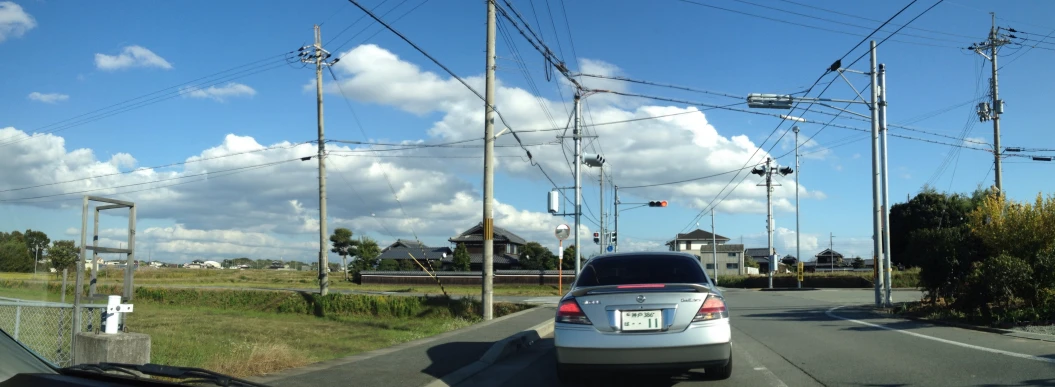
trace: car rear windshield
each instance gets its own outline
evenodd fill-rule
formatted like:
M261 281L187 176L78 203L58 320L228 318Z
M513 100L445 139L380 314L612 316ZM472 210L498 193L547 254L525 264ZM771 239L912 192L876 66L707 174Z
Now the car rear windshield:
M656 255L628 255L595 259L583 268L576 286L598 286L655 283L690 283L709 284L706 274L695 260L688 257Z

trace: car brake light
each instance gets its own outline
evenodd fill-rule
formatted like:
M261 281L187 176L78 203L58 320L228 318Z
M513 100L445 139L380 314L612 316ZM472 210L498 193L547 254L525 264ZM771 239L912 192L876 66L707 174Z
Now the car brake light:
M664 288L666 284L630 284L628 285L618 285L616 289L632 289L653 288Z
M558 308L556 316L556 322L574 324L581 324L592 325L589 319L582 310L577 302L574 298L573 298L562 301Z
M692 321L694 322L714 320L728 317L728 313L723 300L717 297L712 296L707 298Z

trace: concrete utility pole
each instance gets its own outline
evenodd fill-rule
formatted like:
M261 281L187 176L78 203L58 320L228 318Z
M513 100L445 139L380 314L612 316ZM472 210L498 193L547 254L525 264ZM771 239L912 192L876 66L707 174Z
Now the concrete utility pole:
M1002 174L1000 132L1000 117L1003 112L1003 101L999 99L998 86L998 69L997 60L999 47L1011 41L999 35L995 20L995 13L991 12L992 20L992 26L987 40L979 44L973 44L969 49L990 60L992 69L991 90L991 104L984 102L979 105L978 113L981 121L992 120L994 135L994 156L995 186L998 192L1003 193L1002 186ZM989 56L984 53L985 49L989 49Z
M493 316L493 227L494 165L494 128L495 70L496 11L494 2L489 0L487 4L485 91L485 115L484 136L485 140L484 159L483 240L482 291L482 315L484 320L491 320ZM576 236L578 229L578 215L576 215Z
M882 134L881 139L881 146L882 150L881 154L883 175L882 176L882 205L883 225L882 240L884 256L883 267L886 269L880 273L883 277L884 291L884 306L891 306L891 258L889 216L890 204L888 182L889 178L888 155L887 148L888 144L887 137L887 123L886 119L887 105L886 75L885 64L879 64L879 101L878 105L879 109L879 120L880 130Z
M883 288L882 265L884 257L882 245L882 221L884 217L881 199L881 167L879 139L880 135L878 100L878 82L876 48L876 44L873 40L870 45L870 66L869 71L871 79L871 99L870 104L872 128L871 132L872 142L872 171L873 205L873 247L875 254L873 262L879 270L874 287L874 301L877 306L883 305L881 295Z
M793 131L795 135L795 163L796 167L795 187L796 223L796 259L798 262L802 262L800 237L800 218L799 195L800 186L799 183L799 175L801 174L801 170L799 158L799 139L798 137L800 130L798 126L794 126ZM801 288L801 283L799 285Z
M767 254L769 257L769 288L773 288L773 274L776 269L776 255L773 249L773 242L774 222L772 208L772 194L774 186L779 186L779 184L774 184L772 180L774 174L779 174L783 176L793 173L793 169L789 167L777 168L774 162L771 158L767 158L765 165L761 168L755 168L750 172L754 174L765 177L766 180L764 184L758 184L758 186L765 186L767 190L767 221L768 249Z
M328 277L328 243L326 185L325 158L324 123L323 106L322 71L323 66L332 64L325 61L331 54L322 48L321 33L319 25L314 25L314 32L315 42L312 47L313 53L302 58L302 62L315 64L317 95L318 160L319 182L319 222L320 226L319 235L319 273L320 295L327 295L329 286Z
M829 258L830 260L831 272L834 272L834 255L835 253L833 249L833 242L834 234L830 232Z
M581 171L581 151L580 114L581 96L578 91L574 97L574 125L573 129L574 153L574 176L575 174L574 200L575 212L574 210L575 227L573 231L574 236L575 256L571 257L575 263L575 278L577 279L581 269L580 257L582 253L580 235L581 209L581 181L580 177Z
M717 259L716 238L715 231L714 212L714 208L711 209L712 243L712 254L714 269L713 271L714 275L714 283L717 284L718 282L718 266Z
M603 255L605 253L606 241L605 217L604 196L604 177L603 164L599 167L600 187L600 199L599 203L600 219L600 233L599 254Z

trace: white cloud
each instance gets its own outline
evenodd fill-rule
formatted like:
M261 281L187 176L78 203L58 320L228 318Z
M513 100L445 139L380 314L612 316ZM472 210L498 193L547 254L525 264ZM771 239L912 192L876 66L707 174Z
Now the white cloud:
M36 22L34 18L23 10L18 4L8 1L0 2L0 43L11 37L20 37L26 32L36 27Z
M33 92L28 95L28 99L45 103L55 103L68 100L69 96L65 94L57 93L47 93Z
M205 98L212 99L219 102L224 102L227 98L247 96L252 98L257 92L252 88L243 84L233 82L229 82L221 86L210 86L204 89L197 87L184 87L180 89L180 94L186 97L199 98Z
M751 163L760 162L769 156L743 135L720 133L696 107L635 105L615 96L602 93L590 96L592 121L597 123L640 119L644 120L592 127L588 131L599 136L615 179L625 186L664 182L716 174L741 168L754 153ZM334 68L341 76L342 88L347 96L361 102L389 105L414 114L441 112L443 117L428 130L432 137L446 141L476 139L483 124L479 99L455 80L426 71L375 45L363 45L341 54L342 59ZM497 83L496 104L508 125L515 129L527 129L563 127L565 107L561 103L539 98L521 89L504 86L500 78ZM703 208L724 188L730 176L725 174L721 178L704 179L682 184L621 191L625 196L664 197L694 208ZM754 185L756 179L749 177L718 208L726 212L763 212L765 192ZM530 148L533 157L551 176L564 173L568 168L559 146ZM516 176L545 181L535 167L525 162L498 160L498 170ZM598 61L582 60L583 71L618 76L619 70L613 65ZM519 135L524 143L553 142L558 132L524 132ZM787 178L775 192L778 197L794 197L794 181ZM603 79L583 78L593 86L619 90L626 86ZM483 80L477 75L462 78L478 90L482 90ZM496 143L514 145L512 136L503 136ZM340 93L335 84L324 87L329 93ZM507 148L510 155L524 155L518 148ZM548 119L545 110L557 117L552 121ZM634 154L632 161L618 156Z
M153 67L167 70L174 68L171 64L163 58L150 50L137 45L125 46L119 55L109 55L98 53L95 54L95 64L98 69L109 71L118 70L136 67Z

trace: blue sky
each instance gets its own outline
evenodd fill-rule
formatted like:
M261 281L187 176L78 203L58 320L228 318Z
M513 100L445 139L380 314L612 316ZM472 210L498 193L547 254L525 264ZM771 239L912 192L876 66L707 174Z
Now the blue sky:
M0 98L0 145L34 132L38 137L4 146L16 156L2 162L1 191L251 150L250 154L127 174L0 193L0 229L42 229L54 238L73 238L79 228L79 189L138 201L141 249L173 261L243 255L311 260L317 231L314 161L289 163L172 187L160 187L156 179L193 176L312 154L313 145L262 152L258 148L312 140L315 136L314 72L284 61L281 55L311 42L313 24L321 23L325 47L346 61L333 69L346 94L326 75L326 130L328 139L381 142L443 142L481 137L483 105L433 63L343 0L305 2L252 2L106 3L26 1L0 2L0 70L5 75ZM786 1L696 1L765 18L678 1L632 2L509 0L572 71L601 73L733 94L794 92L805 88L876 26L895 13L908 2L808 2L817 9ZM333 153L329 175L331 223L383 241L416 237L434 245L479 221L480 160L448 158L481 155L481 148L427 148L383 153ZM596 127L597 140L585 148L606 154L616 185L651 185L739 168L757 145L768 151L776 139L763 143L781 119L741 112L712 110L678 117ZM982 96L975 90L980 69L983 91L990 71L978 55L958 48L986 38L993 2L958 0L943 2L879 48L879 61L888 65L889 122L896 124ZM826 247L829 231L835 234L836 250L864 256L871 254L870 147L865 133L829 126L804 151L836 147L804 157L801 171L803 255L811 255ZM397 1L363 1L379 12L400 31L482 91L485 10L483 2ZM1042 104L1055 79L1048 69L1055 55L1055 37L1033 49L1008 46L1001 54L1000 92L1008 107L1002 122L1002 145L1054 149ZM532 80L520 72L512 47L498 35L499 107L516 130L564 127L571 95L566 83L546 79L540 55L507 22L501 21ZM655 249L686 227L732 177L725 175L688 184L622 190L623 202L669 199L671 208L629 210L620 218L621 249ZM545 214L545 194L553 186L517 147L501 147L496 185L499 226L552 246L551 230L563 220ZM890 138L890 197L898 203L930 181L953 147L903 138ZM717 232L752 246L765 246L764 190L751 175L716 209ZM929 133L892 128L889 133L953 144L968 122L972 141L992 142L991 122L978 123L971 103L909 125ZM586 124L683 111L685 104L600 94L587 98ZM980 150L964 149L932 184L941 191L966 192L992 183L992 156ZM1054 29L1055 3L1037 0L999 4L997 24L1029 33L1016 35L1039 40ZM1019 158L1004 161L1004 189L1020 201L1051 190L1043 176L1054 164ZM779 253L794 253L793 175L776 191ZM714 104L736 103L732 99L646 85L592 81L594 87ZM560 186L572 184L559 144L531 147L544 169ZM62 121L157 91L163 92L114 107L128 110L72 126ZM583 193L592 213L598 213L596 171L590 169ZM103 217L108 242L120 242L124 218ZM525 144L553 142L559 131L524 133ZM840 79L823 96L849 99L854 93ZM901 25L934 3L920 1L893 22ZM782 156L793 146L790 132L771 152ZM827 122L831 109L817 108L803 117ZM821 125L803 123L802 138L816 134ZM838 124L867 129L868 122L840 119ZM362 145L332 145L330 151L349 152ZM847 74L859 89L868 83L864 76ZM863 46L849 54L846 64L865 52ZM897 27L886 27L875 39L881 40ZM867 57L853 68L867 71ZM777 160L784 165L794 164L791 156ZM514 145L507 134L497 144ZM169 98L141 106L152 97Z

